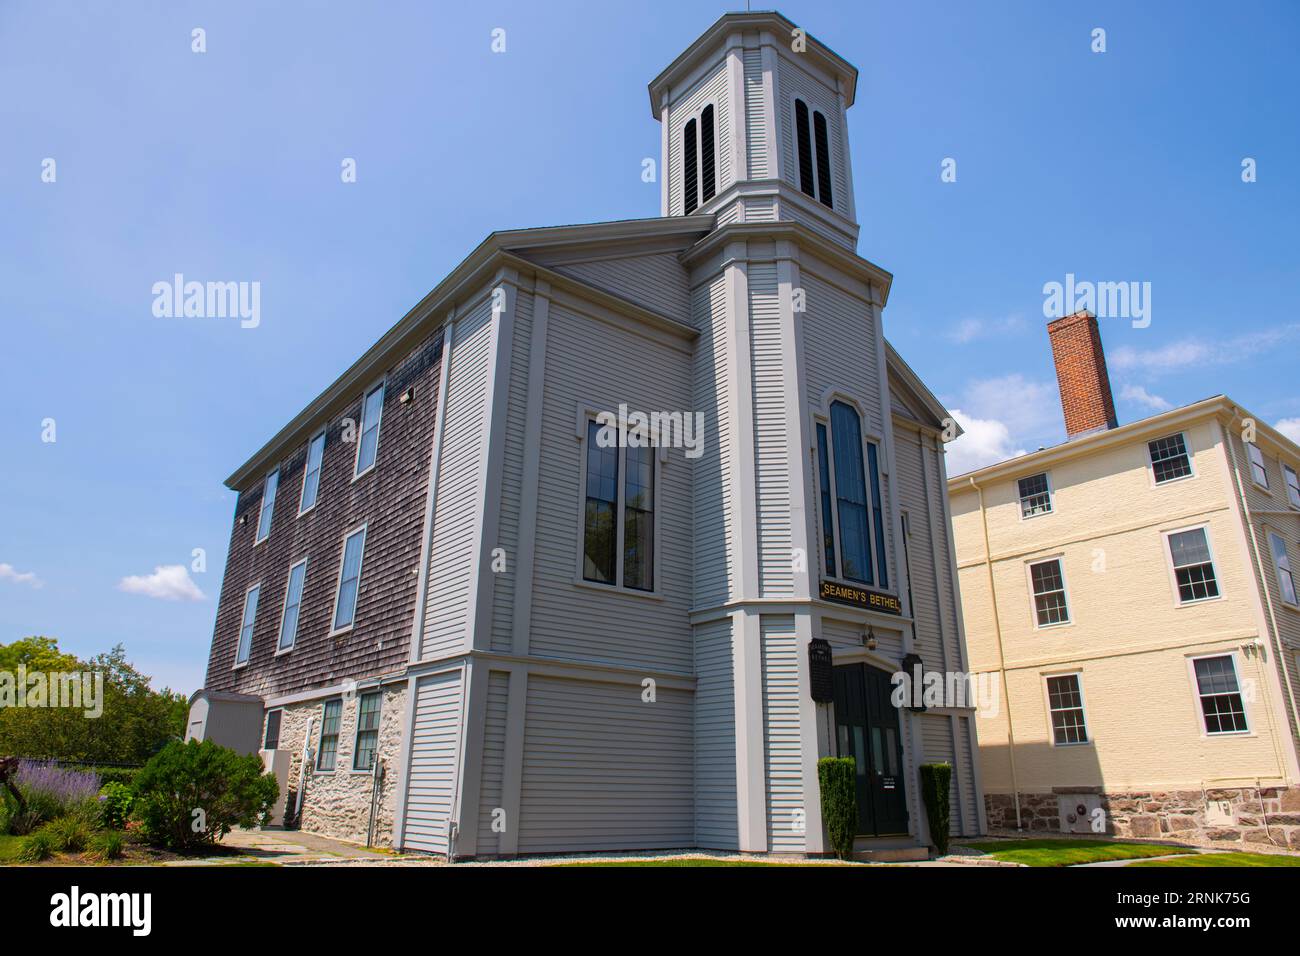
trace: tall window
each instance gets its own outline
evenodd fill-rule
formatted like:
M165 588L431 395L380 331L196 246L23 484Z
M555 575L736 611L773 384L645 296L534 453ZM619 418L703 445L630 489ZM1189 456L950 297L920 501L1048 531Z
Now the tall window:
M1264 457L1260 448L1254 442L1246 442L1246 448L1250 463L1251 477L1254 483L1264 488L1268 488L1268 480Z
M622 446L614 443L602 448L600 423L588 421L586 444L586 474L583 543L583 578L588 581L650 591L654 586L655 448Z
M384 395L384 386L381 382L365 395L362 407L362 418L359 428L357 458L353 477L359 476L374 466L376 459Z
M693 117L687 121L683 129L683 170L684 174L683 197L684 213L689 215L700 205L709 202L716 194L716 138L714 105L710 104L703 109L698 118Z
M1027 477L1018 480L1018 490L1022 517L1026 518L1052 512L1052 505L1050 489L1046 472Z
M1291 506L1296 508L1300 508L1300 479L1295 471L1290 466L1283 464L1282 467L1287 488L1288 499Z
M1297 594L1285 541L1279 534L1269 531L1269 538L1282 597L1285 602L1292 605L1297 605Z
M1043 627L1066 623L1070 620L1061 559L1054 558L1049 560L1029 565L1030 577L1035 607L1036 620L1039 627Z
M325 431L322 431L309 442L305 467L303 484L300 499L299 515L303 514L314 507L317 499L326 435Z
M1188 454L1183 436L1179 433L1147 443L1155 481L1158 484L1187 476L1192 473Z
M263 495L259 512L258 526L254 544L262 542L269 536L272 524L274 503L278 487L279 469L277 468L267 475L264 485Z
M294 647L308 559L304 558L291 567L286 587L286 593L277 651L286 651Z
M354 750L353 770L373 770L377 748L382 696L378 691L360 696L358 708L358 719Z
M1208 544L1208 539L1204 527L1170 534L1168 541L1181 604L1219 596L1216 576Z
M236 666L247 663L251 653L251 646L260 590L260 583L249 589L245 599L237 649L236 660Z
M1055 744L1062 745L1086 743L1088 738L1079 674L1046 677L1050 714Z
M282 717L282 711L277 709L267 712L266 725L263 747L264 750L278 750Z
M802 192L817 199L828 207L833 208L833 191L831 175L831 155L826 117L819 111L810 111L803 99L796 99L794 104L795 114L795 133L798 159L799 185Z
M1232 655L1195 659L1193 663L1198 693L1207 734L1241 733L1249 730Z
M345 541L332 628L335 632L343 630L353 625L355 618L362 565L366 530L364 526L349 535Z
M321 731L317 755L317 769L323 771L335 770L342 709L342 700L334 699L325 702L322 714Z
M888 587L885 553L884 518L877 449L875 443L867 442L865 465L860 415L845 402L835 401L830 408L829 439L826 423L817 423L819 491L822 515L823 547L827 574L858 582Z

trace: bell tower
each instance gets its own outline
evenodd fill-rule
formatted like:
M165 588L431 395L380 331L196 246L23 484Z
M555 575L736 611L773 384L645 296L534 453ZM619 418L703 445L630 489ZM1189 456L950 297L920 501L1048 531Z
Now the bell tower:
M661 214L665 216L715 214L719 226L739 222L799 221L815 232L852 249L858 236L845 115L855 98L857 69L777 12L725 14L649 84L652 113L661 123Z

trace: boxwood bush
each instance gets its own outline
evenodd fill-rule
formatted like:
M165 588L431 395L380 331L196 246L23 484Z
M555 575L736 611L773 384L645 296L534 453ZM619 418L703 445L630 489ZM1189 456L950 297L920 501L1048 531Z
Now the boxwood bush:
M852 853L854 838L857 830L858 812L855 782L855 762L853 757L826 757L817 761L821 799L822 817L832 849L840 859L849 859Z
M937 855L942 856L948 854L950 833L950 786L952 767L949 763L922 764L919 768L922 796L926 809L931 839L935 846Z

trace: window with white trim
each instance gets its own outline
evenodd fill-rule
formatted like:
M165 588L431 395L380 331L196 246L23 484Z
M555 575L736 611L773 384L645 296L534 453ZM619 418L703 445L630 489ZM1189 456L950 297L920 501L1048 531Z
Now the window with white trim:
M1055 558L1031 564L1029 570L1034 602L1037 626L1044 627L1066 623L1070 620L1061 559Z
M1297 476L1297 472L1288 465L1283 464L1282 467L1287 488L1288 501L1292 507L1300 508L1300 477Z
M1242 695L1235 670L1234 658L1230 655L1194 659L1193 666L1206 734L1212 735L1248 732L1248 728Z
M1080 744L1089 742L1079 674L1051 675L1046 678L1050 716L1055 744L1060 745Z
M1295 584L1289 561L1289 557L1285 541L1280 535L1275 532L1269 531L1269 537L1270 545L1283 601L1293 606L1298 604Z
M621 443L595 419L588 420L586 436L582 576L585 581L645 591L654 590L655 492L656 449L648 445L641 447Z
M332 630L337 632L352 626L355 620L360 580L363 561L366 527L364 526L350 534L345 540L334 612Z
M317 500L321 470L323 461L323 454L326 438L326 432L322 431L309 442L304 470L304 476L300 499L299 516L313 508Z
M1185 477L1192 474L1190 460L1183 435L1179 433L1149 442L1148 449L1155 483L1159 484Z
M1052 501L1047 472L1018 479L1018 492L1022 518L1032 517L1037 515L1051 513L1052 509Z
M716 145L715 112L713 104L707 104L699 115L688 120L683 128L683 212L688 215L701 205L708 203L716 194Z
M1262 451L1254 442L1246 442L1245 444L1250 464L1251 476L1253 482L1262 488L1268 489L1268 482L1267 471Z
M851 405L837 400L830 404L830 422L816 422L818 471L823 537L823 558L826 575L884 588L889 587L878 450L874 442L864 441L861 417Z
M354 477L358 477L374 466L376 460L384 398L384 385L382 382L366 393L362 405L361 420L358 431L358 449L354 473Z
M276 709L267 713L263 746L263 750L274 750L278 749L282 719L282 710Z
M260 590L260 583L250 588L246 593L236 655L236 666L246 664L249 660Z
M803 99L796 99L794 105L794 117L800 191L815 198L828 207L833 209L833 193L828 126L824 113L810 109Z
M316 769L320 771L331 771L335 770L342 709L342 699L335 698L324 703L323 707L321 729L317 754Z
M1220 596L1216 575L1205 527L1168 534L1168 543L1177 585L1180 603L1188 603Z
M303 594L308 559L304 558L292 566L289 572L277 650L281 652L291 649L296 642L296 633Z
M373 770L377 749L379 727L381 712L382 695L379 691L363 694L359 699L357 726L354 749L353 769L360 771Z
M274 503L278 487L279 473L278 467L268 474L265 480L263 494L259 512L258 526L254 544L260 543L268 538L272 527Z

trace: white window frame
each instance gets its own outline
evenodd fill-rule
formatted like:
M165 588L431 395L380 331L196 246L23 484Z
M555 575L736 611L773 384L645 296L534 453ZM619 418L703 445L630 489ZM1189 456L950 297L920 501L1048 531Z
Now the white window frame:
M814 202L818 207L826 210L841 211L834 178L834 138L830 114L812 103L807 96L795 91L788 95L791 123L794 188L799 195ZM813 178L814 194L810 196L803 192L799 179L799 154L798 121L796 103L800 99L808 108L808 129ZM833 205L826 205L820 201L821 185L818 163L819 153L816 140L814 115L821 112L827 123L828 168L830 177L829 186Z
M297 516L301 517L315 508L320 499L320 479L323 474L326 428L321 428L308 440L304 469L303 480L300 490L300 502ZM317 472L316 492L312 504L304 508L303 503L309 470L311 450L318 438L322 441L321 462Z
M1273 528L1265 526L1265 531L1269 541L1270 555L1272 559L1277 580L1280 600L1284 605L1296 610L1300 610L1300 602L1298 598L1294 573L1290 565L1289 556L1289 549L1285 537ZM1282 553L1279 559L1275 546L1275 542L1281 545ZM1291 594L1289 600L1286 594L1286 586L1289 582Z
M1029 613L1035 630L1051 630L1073 625L1072 607L1068 589L1068 581L1064 567L1064 553L1043 556L1025 561L1025 571L1029 601ZM1036 599L1038 595L1034 588L1032 569L1036 566L1053 562L1057 563L1061 581L1061 592L1065 607L1065 620L1046 624L1039 624Z
M296 645L296 637L301 621L301 612L305 597L307 565L309 558L305 556L290 566L287 574L281 615L277 632L277 643L275 657L291 652ZM299 614L295 624L293 638L287 647L282 646L284 624L287 613L289 594L293 573L298 566L303 566L303 587L298 606Z
M274 504L278 496L280 467L278 466L265 475L263 485L263 495L259 505L259 518L255 537L254 546L261 544L268 539L272 528L274 516ZM267 502L267 490L273 477L275 479L274 488L270 496L270 503ZM269 518L266 517L268 512L269 503Z
M1266 460L1262 450L1255 442L1243 442L1246 448L1246 454L1249 466L1251 482L1257 487L1265 491L1269 490Z
M351 631L356 625L360 601L360 584L364 571L364 560L368 534L368 521L345 533L343 537L340 552L339 569L336 577L335 600L332 605L329 636L334 637ZM356 596L350 623L337 629L335 623L337 619L347 544L357 533L362 533L361 560L358 564Z
M1279 460L1283 472L1284 482L1286 486L1288 502L1291 508L1300 510L1300 475L1289 465Z
M1175 607L1191 607L1222 600L1224 596L1223 582L1218 573L1217 560L1208 521L1192 525L1179 527L1161 531L1162 545L1168 577L1172 591L1172 598ZM1171 536L1198 529L1203 530L1207 549L1218 593L1213 596L1182 601L1170 541Z
M1068 747L1091 746L1094 742L1087 710L1086 696L1083 688L1082 669L1073 669L1066 671L1042 673L1042 684L1045 706L1049 739L1054 747ZM1052 719L1053 712L1049 684L1049 679L1068 677L1076 677L1082 715L1085 740L1061 743L1056 740L1055 729Z
M882 587L879 582L883 556L879 552L875 531L875 506L879 505L883 521L889 522L888 511L884 499L887 475L883 439L869 429L869 417L861 403L842 392L832 392L827 395L812 417L812 449L813 493L816 506L816 520L819 566L826 580L857 588L866 587L883 593L898 594L897 568L888 587ZM843 573L842 535L840 526L832 424L830 420L831 405L837 401L850 406L859 417L859 441L866 487L868 518L868 544L872 559L873 583L868 584L845 577ZM825 565L825 546L822 521L820 491L820 465L818 460L817 425L824 425L828 442L827 453L836 573L831 575ZM868 443L876 445L878 472L876 476L882 500L877 503L873 493ZM883 532L888 539L890 530L887 525Z
M684 215L698 215L703 207L717 199L721 195L718 160L722 153L719 140L720 125L718 104L714 100L709 100L681 118L679 134L683 167L681 171L681 206ZM713 106L714 124L714 167L715 171L714 194L706 200L703 197L703 151L702 118L704 110L709 106ZM685 213L686 151L687 126L693 120L695 121L696 143L696 172L697 200L695 208L689 213Z
M313 769L313 773L335 773L338 768L341 749L344 710L342 697L330 697L322 702L320 731L317 736L317 745ZM334 765L330 768L321 768L320 763L323 750L323 742L325 735L325 724L328 705L336 701L339 706L339 725L335 735Z
M283 708L272 708L267 710L264 719L262 731L262 743L260 749L267 750L266 745L266 738L270 720L272 714L280 714L280 726L277 733L276 748L273 749L277 751L281 749L280 744L284 729L284 722L283 720L284 712Z
M1193 448L1186 432L1180 431L1161 435L1145 440L1143 444L1150 486L1154 488L1162 488L1197 476ZM1160 481L1156 480L1155 465L1150 449L1151 443L1176 436L1181 437L1189 470L1188 474L1176 478Z
M260 587L263 582L259 581L247 587L241 607L240 625L237 634L237 642L235 658L235 662L232 669L240 669L248 666L251 659L252 648L256 622L257 612L260 607ZM254 591L258 592L257 602L254 608L253 621L247 622L249 597ZM243 633L246 625L249 629L249 637L247 655L241 662L240 658L240 652L243 646Z
M380 733L382 729L382 722L384 711L383 691L378 687L362 691L358 690L356 697L356 718L354 725L353 751L349 762L350 772L369 775L374 773L374 768L357 768L357 759L359 755L359 738L362 731L360 726L361 712L361 703L367 696L375 696L379 698L378 721L375 731L376 736L375 747L375 762L379 761Z
M363 390L362 395L355 439L356 447L354 454L354 474L352 481L356 481L368 474L377 467L381 435L384 399L386 398L386 375ZM360 466L360 454L366 429L365 412L367 400L378 389L382 393L379 405L379 420L376 424L375 460L365 470L358 470Z
M601 412L592 406L580 405L577 412L576 428L579 453L579 466L576 562L574 572L574 582L577 586L660 600L664 597L661 573L661 496L662 474L667 461L667 449L662 446L655 448L653 530L652 589L647 590L625 586L623 582L624 520L626 466L626 447L620 444L616 510L615 583L609 583L587 580L584 575L586 494L587 482L587 440L588 424L596 420Z
M1191 655L1186 657L1186 666L1192 694L1193 708L1201 738L1211 739L1254 736L1249 704L1241 675L1242 671L1238 654L1234 649L1216 652ZM1237 692L1241 698L1243 715L1246 725L1245 730L1224 731L1212 733L1207 730L1203 705L1195 668L1197 660L1225 657L1230 658L1238 688Z
M1042 471L1016 478L1017 501L1019 508L1019 516L1021 521L1047 516L1055 513L1055 503L1054 490L1050 471ZM1037 477L1043 475L1047 486L1048 506L1046 511L1042 511L1027 515L1024 512L1024 504L1025 498L1020 495L1020 481Z

